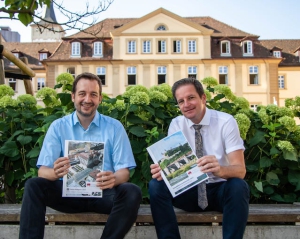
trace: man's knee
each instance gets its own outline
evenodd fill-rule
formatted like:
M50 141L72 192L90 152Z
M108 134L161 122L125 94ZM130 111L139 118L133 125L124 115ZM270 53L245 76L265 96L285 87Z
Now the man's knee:
M166 185L163 180L159 181L156 179L152 179L149 183L149 187L148 191L149 191L150 198L154 198L158 196L164 195L165 194L169 194L169 191Z
M235 197L239 197L249 199L249 196L250 192L248 184L243 180L239 178L231 178L227 180L225 188L226 192Z
M140 204L140 203L142 199L142 195L141 190L137 185L130 183L124 183L119 185L117 190L123 195L127 195L125 197L129 202L133 203Z

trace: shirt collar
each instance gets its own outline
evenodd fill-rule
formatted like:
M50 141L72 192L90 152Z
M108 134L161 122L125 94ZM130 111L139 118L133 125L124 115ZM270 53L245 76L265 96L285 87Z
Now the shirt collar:
M206 108L205 114L203 118L199 124L200 125L209 125L211 116L211 112L210 109ZM195 124L191 121L192 120L186 118L188 126L191 127Z
M93 124L94 124L98 127L99 127L100 115L100 113L96 112L96 113L93 119L88 128ZM72 114L73 126L74 126L78 123L80 125L81 125L76 112L75 110Z

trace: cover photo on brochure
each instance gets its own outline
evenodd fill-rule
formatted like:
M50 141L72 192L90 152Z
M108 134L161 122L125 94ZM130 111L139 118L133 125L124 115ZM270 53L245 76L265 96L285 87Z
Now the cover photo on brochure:
M69 158L71 166L68 173L63 177L63 197L102 197L102 190L96 186L96 175L103 170L104 160L104 143L102 142L78 141L76 140L65 140L65 149L64 156Z
M202 173L196 163L197 158L195 154L192 150L187 140L181 130L177 132L164 138L147 148L147 150L151 157L153 161L159 165L161 169L161 174L173 197L177 196L187 190L205 180L209 177L207 174Z

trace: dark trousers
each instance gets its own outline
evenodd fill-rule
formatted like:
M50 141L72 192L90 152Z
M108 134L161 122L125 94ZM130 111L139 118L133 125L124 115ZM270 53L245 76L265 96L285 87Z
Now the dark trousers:
M245 181L237 178L232 178L224 182L207 184L208 207L204 211L215 211L223 212L223 220L222 224L223 228L223 239L242 239L247 222L249 209L249 187ZM198 205L197 198L197 186L192 188L178 196L173 198L168 189L164 181L157 181L156 179L152 179L149 184L149 189L151 209L157 235L159 239L175 239L180 238L180 235L175 213L173 207L179 208L189 212L199 212L203 211Z
M46 205L59 211L67 213L94 212L99 213L110 214L107 221L101 238L110 238L117 239L124 238L126 234L130 229L136 219L142 196L140 188L133 184L129 183L125 183L111 189L107 189L103 190L103 198L76 198L62 197L62 180L50 181L40 177L27 180L25 187L22 203L20 222L20 231L19 238L22 239L40 239L44 237Z

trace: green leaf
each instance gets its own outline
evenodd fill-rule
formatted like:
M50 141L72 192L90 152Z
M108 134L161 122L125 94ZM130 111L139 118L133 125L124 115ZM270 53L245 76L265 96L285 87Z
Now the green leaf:
M134 112L138 110L138 106L133 104L131 106L130 104L129 111L130 112Z
M298 162L297 153L295 150L292 152L286 150L282 150L283 152L283 156L285 160L289 160Z
M63 105L67 105L72 101L71 98L71 94L67 93L58 93L57 95L60 100L62 104Z
M1 153L9 157L14 157L18 155L19 155L19 151L15 141L8 141L10 142L6 142L0 149L0 153Z
M272 147L270 150L270 155L275 155L280 153L280 152L276 147Z
M262 182L258 182L254 181L255 186L258 191L263 192L263 189Z
M278 185L280 181L276 173L272 172L268 172L266 176L266 179L269 184L274 185Z
M14 180L14 175L12 171L8 171L10 172L6 172L5 175L5 182L10 186L12 186L12 184Z
M19 20L26 26L33 21L33 19L31 15L27 13L19 13L18 16Z
M297 197L295 193L288 193L290 194L285 194L283 197L284 201L288 203L292 203L295 202Z
M264 137L265 133L262 131L256 131L255 136L254 134L253 138L250 139L249 144L250 144L249 146L250 148L254 146L255 145L256 145L261 142L264 143L266 142Z
M19 135L17 139L20 143L22 146L23 146L31 142L32 141L32 137L30 136Z
M132 150L134 154L138 154L142 152L143 148L142 146L141 148L141 143L140 141L132 140L130 142L132 149Z
M298 185L296 184L300 183L300 172L298 171L293 170L289 170L287 177L288 175L288 181L293 185Z
M164 119L166 118L166 116L163 111L162 109L157 109L155 112L155 116L159 118Z
M274 193L274 189L270 186L265 187L263 188L264 190L263 189L264 193L265 193L269 195L273 194Z
M284 202L284 200L279 194L275 194L270 197L270 198L275 201L280 202Z
M130 128L129 132L138 137L145 137L146 135L144 128L140 126L134 126Z
M129 114L127 117L127 121L134 124L143 124L144 122L142 119L137 116L133 114Z
M260 160L260 166L261 168L265 168L271 166L273 164L272 160L266 157L262 157Z
M26 154L26 157L31 158L37 158L39 155L41 149L38 147L36 147L32 149Z
M143 109L144 109L149 112L153 115L155 115L155 110L151 107L144 105L143 104Z
M248 172L257 172L258 171L258 167L257 166L252 164L253 165L246 165L246 168Z
M147 161L143 161L142 164L142 174L144 177L145 178L149 180L151 177L150 169L150 165L151 163Z

